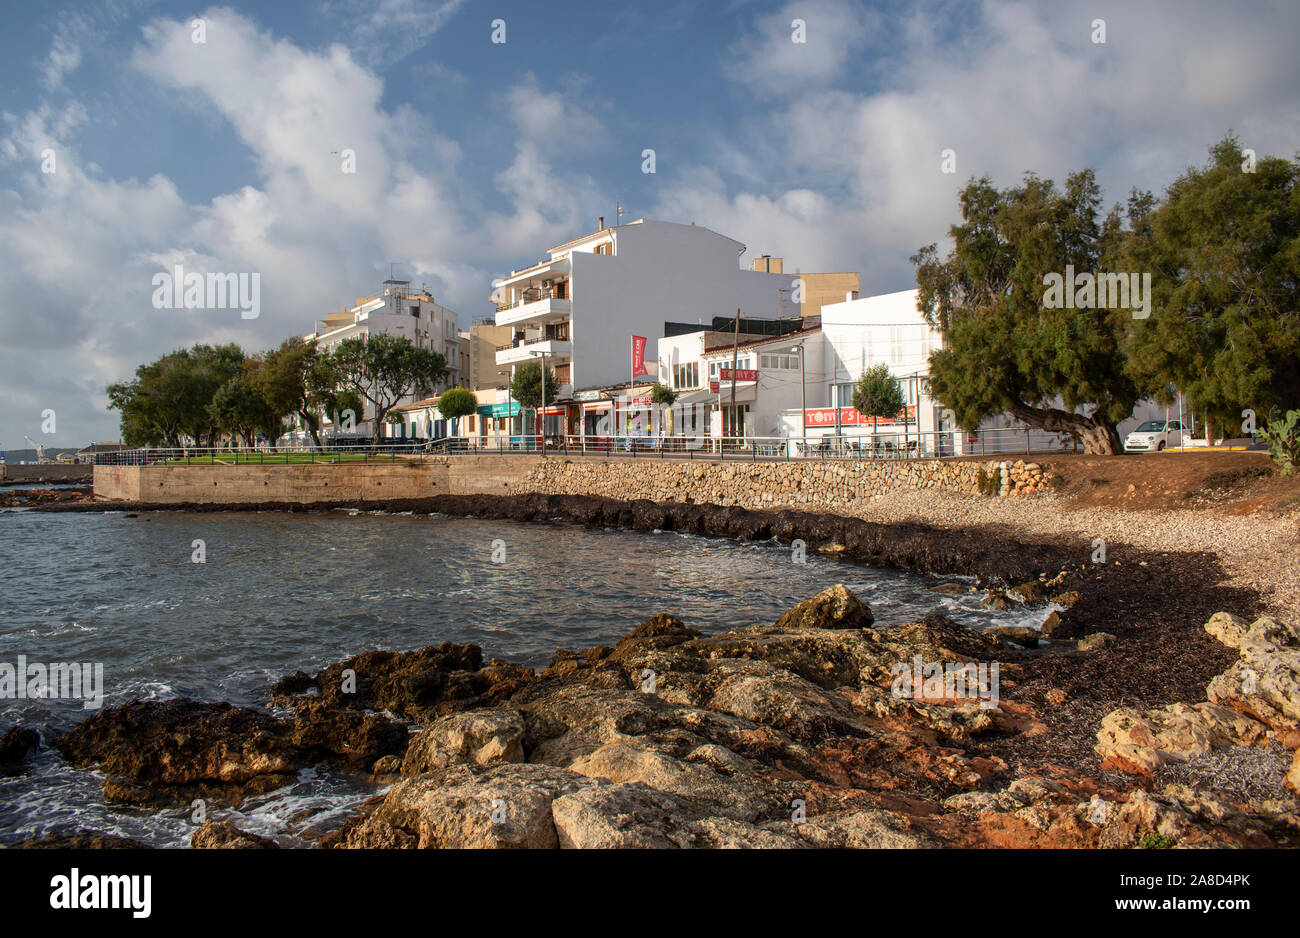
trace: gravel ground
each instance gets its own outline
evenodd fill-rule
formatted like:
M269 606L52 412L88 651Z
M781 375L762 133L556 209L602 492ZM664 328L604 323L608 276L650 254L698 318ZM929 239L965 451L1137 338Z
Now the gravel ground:
M992 498L957 495L926 490L901 490L872 498L869 502L843 513L878 522L917 521L942 527L1010 526L1019 536L1078 537L1082 555L1091 559L1094 539L1104 540L1109 562L1123 558L1123 544L1154 551L1205 551L1217 555L1232 577L1228 585L1249 587L1259 592L1271 613L1291 621L1300 621L1300 516L1236 515L1212 509L1180 510L1147 510L1073 506L1070 499L1044 493L1028 498Z

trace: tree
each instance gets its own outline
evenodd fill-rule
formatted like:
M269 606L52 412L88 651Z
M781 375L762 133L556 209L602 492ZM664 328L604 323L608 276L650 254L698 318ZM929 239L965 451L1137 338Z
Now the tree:
M245 354L236 344L221 346L198 345L166 354L154 362L137 366L135 380L110 385L107 389L110 409L120 410L123 440L133 445L162 445L181 447L189 441L212 443L219 431L210 408L217 391L240 372Z
M407 395L427 396L445 376L445 360L441 354L415 345L403 337L384 334L372 334L343 340L331 353L324 374L336 382L334 386L341 390L353 392L371 404L374 410L373 418L377 443L388 412Z
M904 410L904 401L901 388L896 378L892 376L888 364L878 363L863 372L853 392L852 405L861 415L873 418L873 433L876 432L878 417L895 418Z
M1154 300L1151 318L1136 323L1130 349L1131 371L1143 390L1168 402L1176 388L1208 423L1235 428L1247 407L1261 417L1275 408L1300 405L1300 184L1300 163L1277 157L1259 158L1251 169L1235 137L1229 134L1211 148L1207 166L1188 169L1169 186L1160 205L1149 212L1124 246L1132 268L1152 271Z
M1121 450L1115 424L1131 415L1139 396L1137 385L1127 372L1124 348L1133 321L1131 308L1047 306L1044 302L1046 275L1064 276L1068 264L1081 273L1112 269L1125 235L1118 207L1099 223L1100 194L1091 170L1069 175L1063 193L1051 182L1028 173L1020 187L998 192L987 178L970 181L959 195L963 223L949 229L955 248L942 260L934 243L911 257L917 268L918 308L943 335L944 347L930 356L930 384L936 397L955 412L958 424L972 429L986 418L1006 411L1027 425L1081 439L1086 453L1113 454Z
M536 411L541 407L543 399L543 383L541 362L529 361L516 368L511 383L511 395L524 408ZM548 367L545 372L545 400L554 401L559 385L553 370Z
M256 377L256 368L250 368L229 381L218 390L209 406L215 424L222 430L228 431L239 438L246 447L254 445L257 431L263 432L269 440L277 439L283 415L269 405L262 392Z
M299 417L316 445L320 445L319 430L320 424L319 407L310 378L319 358L318 350L315 344L295 336L282 343L279 347L264 354L261 367L257 370L256 381L268 405L282 417L294 415Z
M444 418L454 421L454 435L458 435L459 426L458 422L460 418L476 413L478 404L477 399L473 392L463 387L458 386L443 392L438 399L437 408Z
M678 396L677 392L660 382L656 382L650 389L650 399L653 404L667 409L670 421L672 417L671 407L676 401ZM660 426L660 435L662 438L662 420ZM671 436L672 431L671 426L669 432Z

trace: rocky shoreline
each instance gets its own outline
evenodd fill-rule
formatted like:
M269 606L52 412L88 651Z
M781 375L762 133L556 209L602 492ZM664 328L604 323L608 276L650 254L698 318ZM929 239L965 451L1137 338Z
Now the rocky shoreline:
M409 652L367 652L313 674L288 675L269 690L267 711L194 701L140 702L98 713L53 743L71 764L104 770L106 799L143 806L187 804L195 796L230 805L322 760L393 785L321 844L329 847L608 846L977 846L1292 845L1297 840L1300 640L1293 627L1261 617L1258 595L1229 587L1214 555L1141 551L1110 544L1107 564L1091 563L1090 545L1067 538L1022 543L1009 531L884 524L814 513L538 495L441 497L385 505L386 510L678 531L738 539L793 541L852 562L977 578L994 602L1057 602L1048 646L1035 649L1023 635L977 633L932 612L923 622L878 630L867 605L841 586L805 601L776 622L706 637L663 610L611 647L558 651L548 667L537 671L449 643ZM917 662L999 674L997 700L939 690L899 694L899 674ZM241 831L208 823L194 846L259 846Z

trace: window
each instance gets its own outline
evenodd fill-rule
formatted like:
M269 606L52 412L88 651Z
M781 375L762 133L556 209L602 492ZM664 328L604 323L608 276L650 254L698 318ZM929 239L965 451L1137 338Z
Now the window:
M678 364L675 368L673 379L673 385L675 389L694 388L699 385L699 366L697 362Z

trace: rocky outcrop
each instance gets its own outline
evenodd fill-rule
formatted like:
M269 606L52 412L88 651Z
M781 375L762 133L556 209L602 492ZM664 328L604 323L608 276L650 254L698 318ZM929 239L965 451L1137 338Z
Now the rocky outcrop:
M889 778L892 786L950 794L1005 771L995 761L967 758L955 741L1018 725L1011 716L969 700L932 703L892 694L895 664L992 657L1002 645L936 615L886 635L873 629L870 609L841 585L801 603L774 623L706 637L671 615L656 615L609 648L562 654L499 706L482 707L440 717L412 739L399 781L378 805L334 840L345 847L684 847L931 846L939 842L922 824L867 793L865 787ZM842 795L828 800L821 793L833 789Z
M15 765L24 761L30 753L38 747L40 740L39 735L36 731L16 726L6 729L0 737L0 766Z
M409 652L369 651L328 667L313 675L298 672L281 680L272 688L273 703L299 708L309 699L295 696L314 689L326 708L387 711L409 721L429 722L440 716L503 698L520 683L533 679L533 670L495 659L484 665L481 649L477 645L446 642Z
M408 738L405 728L379 715L331 711L315 700L293 721L279 719L266 712L219 703L182 699L150 702L135 701L121 707L105 709L57 739L55 746L72 765L99 768L107 774L102 786L107 800L153 806L180 804L199 797L227 804L286 785L300 768L331 758L355 768L367 768L383 755L402 755Z
M1269 616L1250 622L1220 611L1205 623L1205 631L1241 654L1239 660L1208 683L1207 701L1195 704L1177 703L1143 712L1130 708L1115 709L1102 720L1096 751L1105 766L1146 776L1164 784L1160 791L1134 793L1125 804L1104 845L1129 846L1141 836L1153 836L1190 845L1228 842L1250 847L1300 841L1300 769L1300 732L1296 732L1300 706L1300 634Z
M279 845L273 840L240 830L232 822L208 820L191 836L191 846L196 849L279 849Z
M499 762L522 762L524 757L522 742L525 730L523 717L515 710L497 709L457 713L439 719L412 739L401 767L401 774L408 777L459 764L486 766Z

